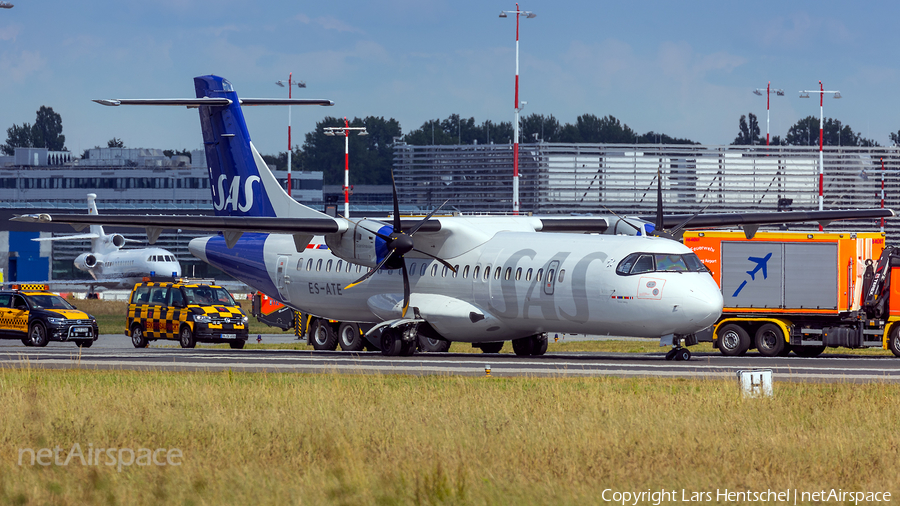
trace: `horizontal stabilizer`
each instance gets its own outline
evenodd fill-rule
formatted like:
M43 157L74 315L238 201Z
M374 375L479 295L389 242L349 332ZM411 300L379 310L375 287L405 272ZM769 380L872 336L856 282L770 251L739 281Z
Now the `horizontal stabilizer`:
M94 215L66 214L52 215L43 212L42 214L18 215L10 220L31 223L63 223L75 225L104 225L140 228L180 229L211 231L231 231L269 233L304 233L318 235L342 232L347 228L346 223L337 221L331 218L288 218L241 216L191 216L169 215Z
M31 239L34 241L50 241L73 240L83 240L94 239L99 238L99 234L89 233L87 234L78 234L63 236L55 237L37 238Z

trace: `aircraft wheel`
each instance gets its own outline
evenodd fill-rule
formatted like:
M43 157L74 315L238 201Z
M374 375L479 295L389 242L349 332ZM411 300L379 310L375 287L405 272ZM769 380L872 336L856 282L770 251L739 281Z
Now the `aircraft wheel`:
M889 339L889 347L891 351L896 357L900 357L900 325L895 324L891 332Z
M547 350L548 344L548 339L546 334L538 334L531 337L532 343L532 347L531 354L534 356L539 356L544 355Z
M677 361L689 361L691 358L691 352L686 348L675 348L674 359Z
M503 342L492 342L490 343L483 343L479 346L483 353L500 353L505 343Z
M746 352L749 348L750 342L748 333L744 329L737 325L733 324L728 324L719 329L718 334L718 346L722 354L728 356L737 356Z
M419 333L418 340L420 351L429 352L447 352L451 345L450 341L438 338L426 337Z
M388 356L399 356L401 353L402 340L399 331L392 329L384 329L381 334L381 354Z
M825 350L826 346L797 346L792 349L794 354L798 356L803 357L811 358L819 356Z
M533 342L531 336L517 339L515 339L512 341L514 353L518 356L528 356L532 355L532 348Z
M29 334L32 345L38 347L43 347L48 344L49 340L46 329L43 324L39 323L34 323Z
M667 352L665 356L665 360L668 361L674 360L675 356L676 348L673 348Z
M149 343L144 334L143 329L140 325L135 325L131 330L131 337L134 348L146 348Z
M179 340L182 348L195 348L196 344L195 338L190 328L186 325L182 326L179 334L180 338Z
M759 327L755 336L756 346L760 354L769 357L774 357L779 355L783 352L785 345L785 337L783 331L776 325L771 323L767 323Z
M361 351L364 347L364 342L365 338L361 335L358 324L352 323L348 323L341 323L338 332L338 340L342 351Z
M333 351L337 349L338 340L333 329L327 320L320 319L316 319L312 326L312 337L311 341L314 349L318 350Z
M411 356L415 354L417 347L417 341L418 340L414 339L410 341L405 341L401 340L401 347L400 356Z

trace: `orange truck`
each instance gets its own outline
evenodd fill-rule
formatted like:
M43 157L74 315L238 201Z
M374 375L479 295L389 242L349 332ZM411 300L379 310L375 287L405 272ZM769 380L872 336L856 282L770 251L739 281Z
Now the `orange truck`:
M749 240L742 231L691 231L684 234L684 243L703 261L722 290L724 305L723 313L711 334L714 345L724 355L741 355L754 348L763 356L784 356L791 352L799 356L813 357L822 353L826 347L866 348L878 347L890 350L900 358L900 280L896 289L891 286L892 271L900 269L900 248L886 247L884 233L847 233L759 231Z

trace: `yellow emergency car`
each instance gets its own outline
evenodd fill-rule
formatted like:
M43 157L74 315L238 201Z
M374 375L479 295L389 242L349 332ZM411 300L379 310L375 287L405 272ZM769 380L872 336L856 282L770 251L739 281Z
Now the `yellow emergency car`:
M193 348L197 342L227 343L234 349L243 348L248 337L248 318L226 289L213 284L174 279L163 281L146 279L135 285L132 291L128 310L126 332L131 337L133 345L137 348L147 347L150 341L159 339L178 340L183 348Z
M46 285L13 285L12 290L0 290L0 338L11 339L19 339L27 346L45 347L49 341L71 341L82 347L90 347L98 337L98 323L92 315L78 309L59 295L48 292Z

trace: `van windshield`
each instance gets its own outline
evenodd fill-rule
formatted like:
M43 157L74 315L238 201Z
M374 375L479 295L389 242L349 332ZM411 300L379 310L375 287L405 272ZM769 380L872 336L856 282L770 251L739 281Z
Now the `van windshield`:
M227 290L220 287L218 288L208 287L184 287L185 295L187 299L187 304L192 305L215 305L236 306L237 304Z

